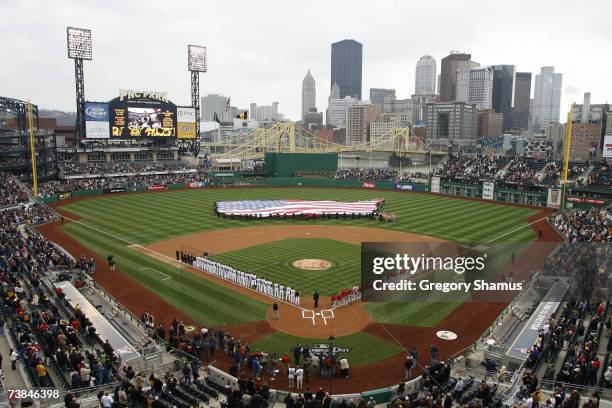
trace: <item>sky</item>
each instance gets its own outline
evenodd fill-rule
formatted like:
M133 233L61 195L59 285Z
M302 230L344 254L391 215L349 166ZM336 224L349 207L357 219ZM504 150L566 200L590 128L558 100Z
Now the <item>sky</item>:
M408 98L414 91L415 65L421 55L434 55L440 72L440 60L452 50L467 52L481 65L514 64L517 70L538 73L541 66L553 66L563 74L562 122L571 102L582 103L583 92L591 91L591 103L612 102L612 81L609 73L612 66L612 38L609 25L612 0L594 0L584 3L562 0L515 0L501 3L489 0L381 1L341 0L278 1L266 0L249 1L69 0L0 0L0 95L31 101L41 108L75 111L74 63L66 57L66 26L92 29L93 60L84 62L86 100L107 101L118 96L118 89L167 91L169 99L178 105L190 105L190 76L187 70L187 44L207 46L208 72L200 74L200 95L219 93L231 97L232 105L247 109L251 101L264 106L278 100L280 112L290 119L299 119L302 81L309 68L316 82L317 108L325 110L330 89L330 65L331 43L344 39L355 39L363 44L363 99L369 98L369 88L394 88L398 98Z

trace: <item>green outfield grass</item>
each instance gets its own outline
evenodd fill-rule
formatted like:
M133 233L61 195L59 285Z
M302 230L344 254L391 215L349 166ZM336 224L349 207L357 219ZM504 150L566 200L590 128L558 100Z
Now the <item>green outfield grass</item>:
M84 225L73 223L62 226L68 234L103 257L110 253L114 253L119 269L138 280L168 302L180 308L197 320L207 324L236 323L263 319L267 305L241 296L237 296L230 290L196 276L181 274L180 270L129 248L129 244L147 245L157 241L202 231L255 225L306 224L369 226L435 236L443 239L467 242L488 241L503 236L503 241L528 242L534 239L532 228L525 227L527 218L536 214L535 210L441 196L398 192L345 189L307 188L228 188L224 189L185 190L151 194L129 194L99 197L67 204L61 207L80 216ZM216 200L275 199L305 199L351 201L376 198L385 197L385 210L397 214L397 223L385 223L363 219L302 221L296 220L274 220L250 221L230 220L216 217L212 208ZM403 303L367 305L375 320L403 324L430 325L444 317L456 306L434 307L428 304ZM329 253L336 253L332 262L344 263L352 249L332 251L330 246ZM250 271L261 266L252 261L252 266L243 270ZM312 281L304 284L304 288L314 289ZM278 251L286 251L285 243L277 243L282 247ZM335 277L337 285L345 278ZM327 288L317 287L321 292L328 292ZM259 256L260 261L266 261L266 256ZM287 253L281 254L288 260ZM355 263L359 261L357 252Z
M403 347L388 342L380 338L363 332L359 332L350 335L338 337L334 340L334 346L338 347L351 349L350 352L341 355L346 356L349 362L349 366L356 366L379 361L405 351ZM292 348L299 344L311 347L315 344L328 344L328 339L313 339L291 336L281 332L277 332L251 345L252 350L275 352L280 356L287 352L293 360Z
M282 282L294 289L299 289L303 296L309 297L317 289L322 295L330 295L358 283L360 279L360 246L328 239L318 238L293 238L250 247L245 249L228 252L212 257L213 260L229 265L239 270L252 272L257 275L276 282ZM291 265L294 261L308 258L328 260L333 264L329 269L318 271L309 271L296 268Z

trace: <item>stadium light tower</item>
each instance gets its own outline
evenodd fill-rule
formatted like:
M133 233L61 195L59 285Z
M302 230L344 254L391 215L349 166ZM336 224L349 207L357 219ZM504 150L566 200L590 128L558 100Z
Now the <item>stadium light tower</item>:
M84 81L83 60L92 60L92 51L91 30L72 27L67 27L67 42L68 58L74 59L75 65L76 100L77 114L77 118L75 130L80 141L85 136L84 117L84 108L85 98Z
M188 45L188 69L191 73L191 89L192 105L195 109L196 129L196 137L199 138L200 132L200 108L199 85L199 72L207 72L207 62L206 47L195 45Z

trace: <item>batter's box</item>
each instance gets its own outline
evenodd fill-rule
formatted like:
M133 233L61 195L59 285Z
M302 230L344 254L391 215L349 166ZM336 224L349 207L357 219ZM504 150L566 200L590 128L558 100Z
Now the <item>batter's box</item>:
M327 319L331 319L335 318L333 309L325 309L321 310L321 316L323 319L325 325L327 325Z
M302 309L302 317L305 319L311 319L312 321L313 326L315 326L316 325L315 320L315 312L312 310L308 310Z

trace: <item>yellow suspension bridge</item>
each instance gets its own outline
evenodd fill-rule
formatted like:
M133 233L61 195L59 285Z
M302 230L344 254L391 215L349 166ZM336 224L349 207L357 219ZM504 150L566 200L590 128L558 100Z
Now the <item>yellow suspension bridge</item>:
M392 127L367 141L343 144L324 139L292 122L279 122L270 127L227 131L220 130L222 140L217 142L201 142L202 150L208 150L211 155L217 158L232 158L253 159L263 157L266 152L297 152L301 153L346 152L386 152L400 154L423 154L427 153L436 154L444 154L445 152L432 149L413 133L410 127Z

